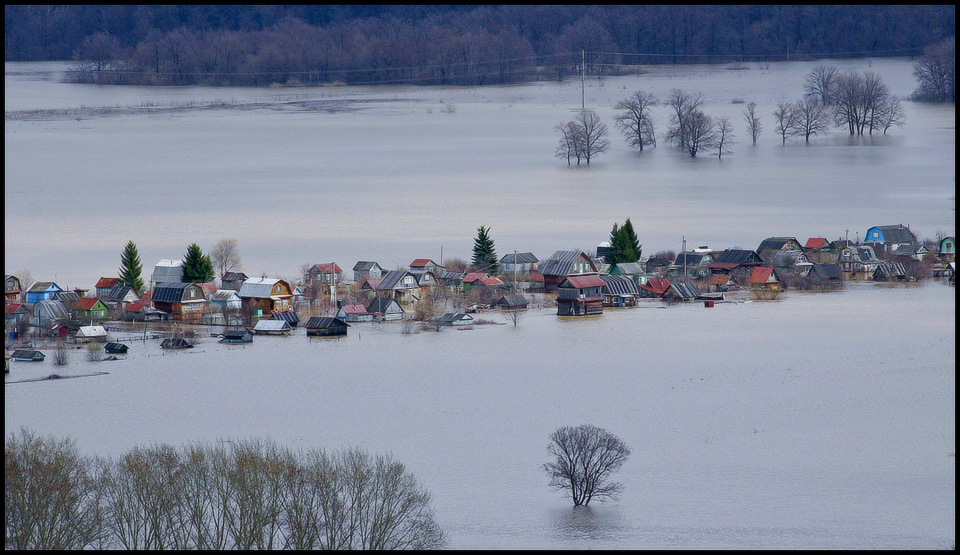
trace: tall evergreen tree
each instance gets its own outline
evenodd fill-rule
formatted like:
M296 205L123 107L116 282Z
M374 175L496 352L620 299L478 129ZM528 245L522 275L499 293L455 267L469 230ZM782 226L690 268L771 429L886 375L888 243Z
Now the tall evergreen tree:
M610 265L612 269L615 268L617 263L621 261L618 242L619 243L621 232L618 223L614 222L609 241L610 245L610 249L605 258L606 263Z
M621 230L628 248L631 253L631 260L621 260L627 262L636 262L641 256L642 252L642 248L639 242L638 237L633 228L630 218L627 218L625 223Z
M472 263L480 270L485 271L490 274L495 275L499 273L498 259L495 250L495 246L493 241L489 236L489 229L482 226L478 228L478 232L473 249L473 256Z
M629 217L623 226L614 223L610 237L610 251L606 258L606 262L613 267L622 262L635 262L640 258L641 247Z
M121 266L119 270L119 280L120 284L130 286L139 294L142 292L144 284L142 278L142 267L137 248L133 241L128 241L121 255Z
M194 243L189 246L183 261L182 272L182 281L194 283L204 283L212 281L214 277L213 265L208 256L204 255L198 245Z

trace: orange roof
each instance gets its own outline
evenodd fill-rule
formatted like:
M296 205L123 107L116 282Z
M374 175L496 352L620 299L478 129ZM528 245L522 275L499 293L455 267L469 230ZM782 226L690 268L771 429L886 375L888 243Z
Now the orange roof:
M710 277L709 282L710 285L726 285L730 278L730 274L715 274Z
M773 268L769 267L755 267L752 272L749 279L749 283L754 284L762 284L776 282L778 281L773 273Z
M486 286L493 286L502 285L505 283L497 277L485 277L481 278L481 282Z
M598 275L588 275L584 276L570 276L565 280L576 288L599 287L604 287L606 284Z
M370 289L376 289L376 287L382 279L366 279L364 285L368 285ZM360 286L363 287L363 285Z
M125 311L132 312L136 313L141 311L145 305L144 301L142 300L126 305L124 308Z
M342 308L345 314L352 314L363 315L368 313L365 307L361 304L352 304L350 305L344 305Z
M659 295L663 294L670 288L670 281L666 278L658 278L654 279L651 279L645 284L640 285L639 287Z
M80 298L75 302L73 306L74 310L90 310L99 302L99 298Z
M487 275L483 272L471 272L466 275L463 280L463 283L471 283L477 280L482 280Z
M816 238L809 238L804 247L806 249L816 249L823 248L828 242L827 238L818 237Z
M342 272L341 268L335 263L319 263L314 266L322 273L338 273Z
M416 259L409 265L412 267L422 267L427 265L433 261L430 259Z
M5 307L6 313L11 314L15 313L22 305L21 303L5 303Z
M544 281L544 278L542 274L535 273L531 273L530 275L529 273L529 281L540 281L540 282Z
M97 283L95 287L98 288L111 288L115 286L119 280L119 278L101 277Z

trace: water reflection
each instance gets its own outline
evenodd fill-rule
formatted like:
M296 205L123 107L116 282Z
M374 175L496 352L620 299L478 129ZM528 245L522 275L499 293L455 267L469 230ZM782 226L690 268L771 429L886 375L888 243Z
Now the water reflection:
M549 513L552 528L558 540L563 541L575 541L588 540L592 542L614 542L623 537L627 531L624 515L618 506L594 507L571 507L554 510Z

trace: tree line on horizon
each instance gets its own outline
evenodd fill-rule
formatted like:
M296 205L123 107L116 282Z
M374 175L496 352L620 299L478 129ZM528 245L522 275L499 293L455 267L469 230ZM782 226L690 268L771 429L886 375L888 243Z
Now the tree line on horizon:
M955 34L955 6L742 6L291 6L62 6L5 6L5 60L84 60L74 78L100 83L237 85L406 82L429 84L479 84L512 82L536 75L561 78L578 72L583 50L588 74L614 74L620 65L809 59L829 54L833 57L919 55L926 46Z

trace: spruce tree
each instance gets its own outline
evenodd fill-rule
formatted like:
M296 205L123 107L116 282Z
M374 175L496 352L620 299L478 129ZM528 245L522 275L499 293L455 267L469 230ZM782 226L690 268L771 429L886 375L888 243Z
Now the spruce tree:
M630 259L621 261L628 262L636 262L641 257L642 249L629 217L627 218L625 223L621 229L627 249L630 253Z
M144 283L141 276L142 272L142 267L137 248L134 242L128 241L121 255L121 266L119 270L119 280L120 284L130 286L139 294L142 292Z
M488 274L495 275L499 273L498 261L493 240L489 236L489 229L482 226L478 229L478 233L473 250L473 263L479 270L485 270Z
M609 241L610 245L610 250L605 259L607 264L611 265L611 269L615 268L620 259L619 244L621 232L617 223L614 222Z
M198 245L194 243L189 246L183 261L181 281L192 283L204 283L212 281L214 277L213 265L208 256L205 256Z

